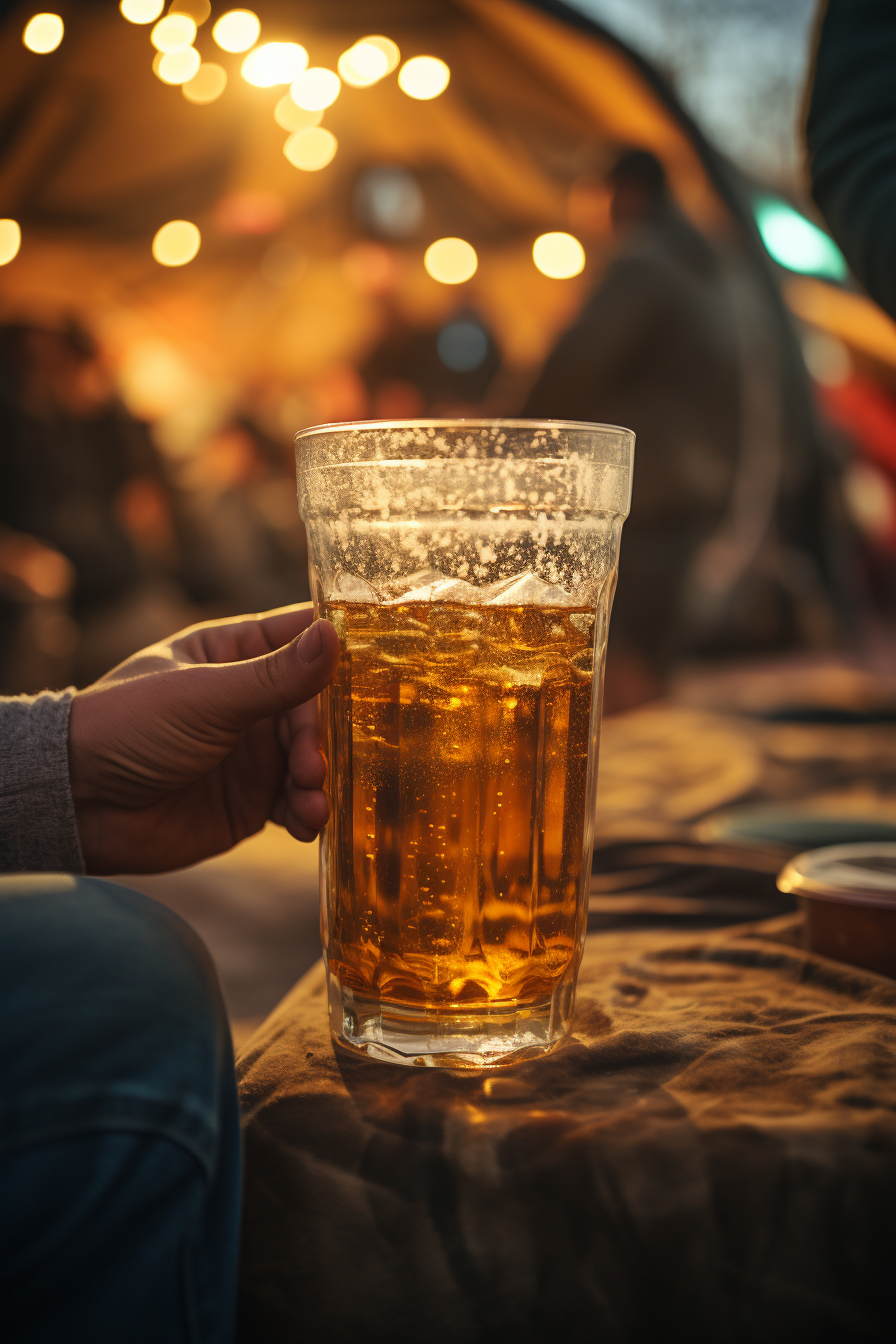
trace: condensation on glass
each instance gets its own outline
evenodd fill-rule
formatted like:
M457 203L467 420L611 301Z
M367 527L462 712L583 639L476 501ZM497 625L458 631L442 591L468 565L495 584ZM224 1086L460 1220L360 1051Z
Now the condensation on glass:
M569 1030L586 922L604 660L622 523L629 509L634 435L624 428L580 423L491 420L346 424L309 429L296 437L299 510L307 529L314 610L335 624L342 648L338 675L322 699L331 819L321 843L321 907L332 1032L340 1044L390 1062L477 1068L531 1057L554 1048Z

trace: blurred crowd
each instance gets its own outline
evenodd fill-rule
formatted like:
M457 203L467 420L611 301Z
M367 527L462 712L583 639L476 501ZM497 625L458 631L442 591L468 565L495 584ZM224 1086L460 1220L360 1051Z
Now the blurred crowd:
M337 393L349 416L516 415L619 423L638 434L633 506L625 528L607 674L609 708L624 707L657 695L683 661L828 647L861 637L862 622L881 618L891 604L895 529L872 498L896 478L896 406L886 389L863 393L853 379L813 381L774 276L729 238L701 233L674 204L658 160L642 150L623 151L608 176L588 187L610 260L578 316L525 387L503 378L500 348L480 315L460 310L441 329L419 330L394 317ZM85 327L74 320L52 326L22 321L0 327L0 693L89 681L140 646L195 620L304 600L309 596L305 538L296 510L291 438L248 407L208 433L188 456L173 459L119 399L105 354Z

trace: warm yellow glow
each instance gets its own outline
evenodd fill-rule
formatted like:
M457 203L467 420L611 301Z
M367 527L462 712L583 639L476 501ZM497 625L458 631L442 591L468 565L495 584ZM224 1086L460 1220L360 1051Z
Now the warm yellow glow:
M211 13L211 5L210 0L178 0L169 6L169 13L179 13L188 15L193 18L198 28L207 21Z
M441 94L449 83L450 71L447 65L438 58L429 56L420 56L408 60L402 67L398 77L399 86L409 96L418 100L430 100Z
M290 42L270 42L262 45L252 50L242 63L241 74L247 82L257 87L270 87L281 84L291 84L308 66L308 54L303 46Z
M337 67L339 74L345 82L354 87L367 87L374 84L388 73L388 57L381 47L371 42L361 41L340 55Z
M21 245L21 230L17 221L9 218L2 218L0 222L0 266L5 265L12 261L18 253Z
M400 52L396 43L387 37L380 35L371 35L362 39L358 45L373 45L383 52L387 60L386 74L392 73L398 66L400 59Z
M206 104L215 101L224 91L227 81L226 71L218 64L211 62L202 62L193 77L184 84L182 90L184 97L196 104Z
M458 284L467 281L475 274L478 264L477 254L472 246L464 240L456 237L447 237L436 241L427 249L424 258L425 269L432 278L443 284Z
M307 111L322 110L332 105L340 94L341 81L333 71L323 67L313 67L300 74L290 87L290 96L297 106Z
M316 126L320 124L323 114L322 110L307 111L298 107L287 92L280 100L275 107L274 116L277 124L288 131L293 132Z
M121 0L120 10L125 19L134 24L146 24L154 21L161 13L164 7L164 0Z
M226 13L219 18L213 27L212 34L215 41L222 49L231 53L237 53L249 50L258 39L261 27L260 20L251 10L237 9Z
M201 65L201 58L195 48L189 47L181 51L166 53L161 53L157 68L154 61L154 71L161 80L170 85L183 85L195 76Z
M153 239L152 252L156 261L165 266L174 267L186 264L194 258L199 250L201 239L199 229L191 222L183 220L175 220L167 223L158 230Z
M58 14L44 12L34 15L27 24L24 30L22 40L26 48L38 54L46 54L56 49L61 43L64 32L63 20Z
M580 242L571 234L559 231L546 233L537 238L532 248L533 258L537 269L548 277L566 279L581 273L585 265L585 252Z
M289 137L284 147L284 154L295 167L305 171L317 171L328 165L334 157L338 148L336 137L328 130L322 127L313 127L298 131Z
M197 28L194 20L187 15L169 14L157 22L151 31L151 41L158 50L167 54L181 51L191 46L196 36Z

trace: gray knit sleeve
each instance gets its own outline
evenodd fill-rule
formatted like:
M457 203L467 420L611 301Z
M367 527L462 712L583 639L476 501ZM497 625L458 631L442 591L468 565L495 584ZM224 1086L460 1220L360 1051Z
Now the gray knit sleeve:
M67 745L69 712L73 691L69 690L12 698L0 697L0 872L53 871L82 873L84 869L69 781Z

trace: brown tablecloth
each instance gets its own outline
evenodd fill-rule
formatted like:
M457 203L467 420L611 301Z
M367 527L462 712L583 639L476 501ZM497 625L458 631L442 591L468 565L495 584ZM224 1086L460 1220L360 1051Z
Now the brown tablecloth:
M255 1035L239 1061L247 1163L240 1341L263 1344L314 1338L331 1343L486 1341L726 1341L889 1341L893 1336L896 1263L896 983L809 955L797 945L798 916L707 932L605 931L589 935L580 979L574 1039L540 1062L485 1076L394 1067L335 1053L327 1033L323 968L314 966Z

